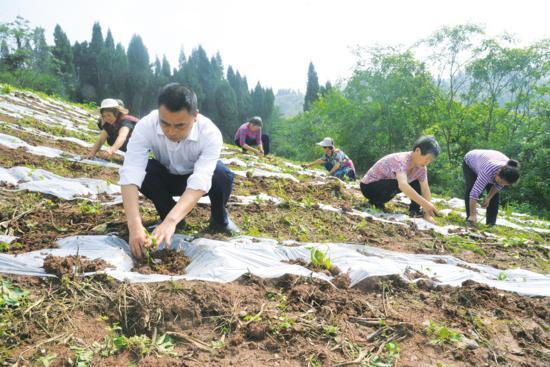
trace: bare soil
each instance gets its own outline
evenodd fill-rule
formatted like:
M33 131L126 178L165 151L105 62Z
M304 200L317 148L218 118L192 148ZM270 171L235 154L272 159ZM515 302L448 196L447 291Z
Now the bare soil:
M190 261L181 251L179 251L168 249L163 249L156 251L151 251L149 258L145 257L137 262L132 270L144 274L154 274L177 275L185 274L185 270Z
M91 260L84 256L70 256L64 257L49 255L44 259L43 267L47 273L54 274L59 278L63 278L65 276L73 277L76 275L89 272L94 272L103 270L108 266L107 262L102 259L95 259Z

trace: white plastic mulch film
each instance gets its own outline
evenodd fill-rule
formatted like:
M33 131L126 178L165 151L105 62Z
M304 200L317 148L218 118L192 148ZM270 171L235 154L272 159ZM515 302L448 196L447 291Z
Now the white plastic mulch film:
M123 240L115 236L77 236L64 238L58 241L59 248L41 250L16 255L0 254L0 272L14 274L36 276L54 276L46 273L42 267L44 258L50 254L57 256L81 255L91 259L102 258L113 268L107 268L104 272L120 281L137 282L159 282L174 279L200 280L218 282L230 282L248 273L264 278L275 278L287 274L311 276L329 281L333 278L321 273L313 272L299 265L285 263L288 261L300 259L309 261L311 247L316 247L328 254L332 263L350 276L352 287L366 278L396 274L403 276L407 271L416 271L438 284L458 286L465 280L471 280L503 290L531 296L550 296L550 276L519 269L500 270L489 266L467 263L451 256L407 254L360 245L337 243L324 244L312 243L303 243L281 244L274 240L244 236L225 241L214 240L201 238L193 240L183 235L175 235L172 241L171 247L182 251L191 261L184 274L175 276L156 274L142 274L131 271L133 263L128 244Z
M94 159L84 159L80 156L75 154L65 152L59 149L43 146L33 146L15 136L0 133L0 144L8 148L13 149L23 148L31 154L38 155L50 158L62 158L74 162L79 162L85 164L107 167L114 168L120 168L120 165L115 163L109 162L105 160L96 158ZM119 151L118 153L124 153Z
M55 196L65 200L72 200L78 198L88 198L95 199L98 194L106 194L114 196L120 196L120 187L100 179L82 178L66 178L41 169L33 169L25 167L15 167L8 169L0 167L0 183L6 183L16 187L21 190L26 190Z

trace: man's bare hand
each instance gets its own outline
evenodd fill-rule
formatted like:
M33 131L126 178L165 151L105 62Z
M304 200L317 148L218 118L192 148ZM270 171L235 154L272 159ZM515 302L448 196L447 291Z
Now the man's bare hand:
M142 258L145 253L145 247L151 247L151 242L149 238L147 238L146 232L145 228L142 226L130 231L129 237L130 247L133 256L137 258Z
M159 246L164 240L166 247L169 247L170 243L172 237L175 232L176 227L176 223L172 221L165 219L161 224L156 227L152 233L152 236L156 241Z

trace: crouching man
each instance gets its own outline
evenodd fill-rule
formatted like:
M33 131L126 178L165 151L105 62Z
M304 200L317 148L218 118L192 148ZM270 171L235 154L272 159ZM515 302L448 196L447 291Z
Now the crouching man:
M211 203L211 229L228 233L240 231L229 218L225 208L231 193L234 175L219 159L223 143L221 132L210 119L198 113L196 96L193 91L177 83L171 83L162 88L158 98L158 109L151 112L137 124L128 145L123 166L120 170L120 183L129 232L129 240L132 254L137 257L143 257L144 247L151 245L142 222L138 206L138 190L153 202L162 222L152 231L152 236L159 245L163 241L169 244L178 224L189 214L202 196L209 195ZM173 200L173 196L181 196L177 203Z

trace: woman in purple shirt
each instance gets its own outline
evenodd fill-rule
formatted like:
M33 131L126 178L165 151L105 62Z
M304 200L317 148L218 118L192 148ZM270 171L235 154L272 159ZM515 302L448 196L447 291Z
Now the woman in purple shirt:
M258 116L253 117L247 122L241 125L236 132L234 139L235 139L235 144L243 149L243 152L250 151L257 155L267 155L269 152L269 147L270 143L268 135L262 133L262 119Z
M475 224L477 221L477 201L484 190L488 190L488 194L480 207L487 209L486 220L486 224L491 226L496 224L499 204L499 191L504 187L513 184L518 180L520 175L518 162L510 159L501 152L493 150L483 150L479 149L470 151L464 156L463 169L465 184L465 192L464 196L467 218L468 222Z

